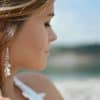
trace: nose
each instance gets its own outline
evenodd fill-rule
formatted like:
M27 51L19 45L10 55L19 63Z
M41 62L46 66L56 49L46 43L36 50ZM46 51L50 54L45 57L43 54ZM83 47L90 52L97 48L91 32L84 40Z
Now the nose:
M57 40L57 36L55 32L51 29L49 32L48 38L49 42L53 42L53 41Z

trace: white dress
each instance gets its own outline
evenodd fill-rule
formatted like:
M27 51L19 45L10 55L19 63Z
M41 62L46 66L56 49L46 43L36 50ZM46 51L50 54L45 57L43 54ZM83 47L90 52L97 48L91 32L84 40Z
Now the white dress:
M46 93L38 93L40 94L37 93L31 88L19 79L15 76L13 81L14 81L15 86L16 86L22 91L22 95L26 98L28 99L26 100L44 100L44 98L46 95Z

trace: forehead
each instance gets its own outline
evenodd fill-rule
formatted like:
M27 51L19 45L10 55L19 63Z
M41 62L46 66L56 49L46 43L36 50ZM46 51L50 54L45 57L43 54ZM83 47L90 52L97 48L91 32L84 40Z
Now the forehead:
M33 13L33 15L45 16L49 14L50 13L54 13L54 0L48 0L46 4L44 4L44 6L35 11L37 12Z
M47 15L51 13L54 13L54 5L52 4L44 8L44 12L40 13L43 15Z

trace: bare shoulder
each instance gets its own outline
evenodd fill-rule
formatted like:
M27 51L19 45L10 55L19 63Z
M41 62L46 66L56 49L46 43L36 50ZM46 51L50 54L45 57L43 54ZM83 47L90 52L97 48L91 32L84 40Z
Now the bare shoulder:
M46 100L64 100L59 92L51 80L47 79L49 78L43 74L31 72L26 72L28 73L17 74L17 77L22 80L22 81L33 89L38 93L45 92L47 95L45 99Z

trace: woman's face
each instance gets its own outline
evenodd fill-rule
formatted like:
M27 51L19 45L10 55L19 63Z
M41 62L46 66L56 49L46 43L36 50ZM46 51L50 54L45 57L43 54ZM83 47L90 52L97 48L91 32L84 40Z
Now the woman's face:
M45 68L47 61L48 55L50 48L50 43L55 40L56 40L56 36L52 29L50 25L50 22L52 18L54 15L54 3L52 3L54 2L50 3L50 6L45 8L46 9L38 9L38 11L34 14L26 21L21 29L17 34L17 36L15 40L12 45L11 45L9 49L10 49L10 58L12 66L14 66L21 69L24 68L28 69L41 70Z

